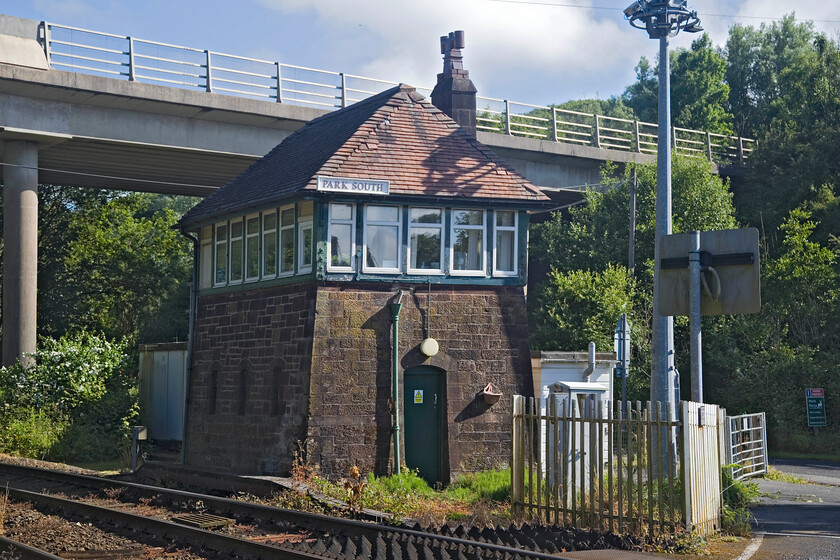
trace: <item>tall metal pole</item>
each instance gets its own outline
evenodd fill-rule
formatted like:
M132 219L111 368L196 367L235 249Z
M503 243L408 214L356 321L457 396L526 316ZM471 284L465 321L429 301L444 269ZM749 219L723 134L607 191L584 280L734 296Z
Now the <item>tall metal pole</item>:
M635 260L635 243L636 221L636 201L637 179L637 170L635 165L632 170L632 174L630 186L629 199L629 227L628 268L631 276L634 276Z
M690 302L689 309L690 331L691 386L691 397L696 402L703 403L702 374L702 344L701 321L701 287L700 238L700 231L692 231L692 246L689 255L689 279L690 287L689 292Z
M672 234L671 143L670 95L670 74L668 50L668 36L660 36L659 69L657 175L657 183L655 216L654 279L651 359L651 402L663 402L663 409L677 411L675 383L673 317L659 315L660 249L660 240L663 236Z

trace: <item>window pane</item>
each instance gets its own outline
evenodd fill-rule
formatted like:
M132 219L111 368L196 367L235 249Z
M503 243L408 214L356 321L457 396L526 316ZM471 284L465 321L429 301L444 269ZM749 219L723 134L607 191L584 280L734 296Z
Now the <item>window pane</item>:
M281 227L293 225L295 219L294 208L290 208L281 211Z
M479 210L457 210L453 212L454 222L457 225L483 225L483 212Z
M352 220L352 205L342 204L331 204L330 206L331 220Z
M247 233L250 235L259 233L259 217L252 217L247 220Z
M215 275L214 284L224 284L227 280L227 243L220 243L216 245L216 252Z
M430 269L437 270L441 269L440 257L441 253L441 232L440 228L435 228L413 227L411 231L410 248L411 246L411 268L418 269Z
M231 226L231 238L237 237L241 237L243 233L243 224L241 220L231 223L230 228Z
M452 267L456 270L482 270L482 255L483 249L482 244L483 230L475 230L455 229L455 241L453 247L454 258Z
M515 215L513 211L498 211L495 213L496 217L496 225L504 227L513 227L515 224Z
M281 272L289 272L293 270L294 264L294 229L286 229L281 231L280 243L281 255Z
M367 266L378 268L397 268L399 263L399 228L395 226L369 225L367 228Z
M515 231L504 230L506 231L497 231L496 242L496 269L500 271L512 272L515 270L514 257L514 252Z
M367 214L367 221L384 221L395 222L399 221L399 208L390 206L368 206L366 210Z
M302 229L302 250L301 263L302 267L311 267L312 263L312 226L310 225Z
M276 273L277 255L276 236L276 232L269 232L264 235L263 270L263 276L274 276Z
M249 236L247 237L246 250L246 260L247 264L246 275L249 278L257 278L259 274L259 235Z
M298 208L298 213L299 217L302 221L310 218L313 214L313 201L304 201L299 203Z
M242 281L243 263L243 254L242 239L240 238L237 240L231 240L230 249L231 258L230 267L230 281ZM241 233L242 225L240 221L238 224ZM236 230L232 227L232 232ZM236 224L232 224L233 227Z
M438 224L442 223L441 219L442 213L440 209L411 208L410 211L410 221L413 223L433 223Z
M351 241L352 227L348 224L332 224L331 229L331 266L351 267Z
M216 238L217 242L223 241L227 241L227 225L221 225L216 227Z
M264 215L263 220L263 227L264 231L272 230L276 229L276 213L272 212Z

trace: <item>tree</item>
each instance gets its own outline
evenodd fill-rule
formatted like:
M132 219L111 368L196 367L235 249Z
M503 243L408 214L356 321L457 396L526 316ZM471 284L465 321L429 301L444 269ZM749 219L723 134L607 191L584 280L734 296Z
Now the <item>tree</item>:
M531 332L531 348L542 350L574 350L585 349L592 340L602 351L612 347L614 324L622 313L630 313L632 305L633 285L627 269L612 265L601 271L580 270L567 272L552 270L540 287L536 296L538 309L534 326Z
M825 203L836 197L840 170L840 48L837 43L814 31L812 23L796 23L792 15L778 22L757 29L734 26L728 45L730 59L728 74L733 82L731 105L739 115L739 127L754 132L759 141L745 183L735 191L741 220L769 231L767 240L772 255L778 248L778 239L774 232L793 208L816 203L821 199ZM837 230L824 229L817 234L823 241ZM834 223L829 218L823 228Z
M65 260L67 276L72 279L83 311L75 318L76 326L104 333L112 337L139 335L141 341L186 340L189 285L192 267L192 256L190 242L171 227L180 216L153 195L131 194L112 199L105 204L86 209L74 223L75 239Z
M726 110L729 94L729 87L725 81L726 61L722 52L714 47L706 33L692 43L690 49L677 49L670 52L670 73L672 120L676 126L726 135L732 134L733 115ZM640 120L654 123L658 122L658 67L652 68L648 60L643 56L636 68L637 81L626 88L623 99L633 109Z

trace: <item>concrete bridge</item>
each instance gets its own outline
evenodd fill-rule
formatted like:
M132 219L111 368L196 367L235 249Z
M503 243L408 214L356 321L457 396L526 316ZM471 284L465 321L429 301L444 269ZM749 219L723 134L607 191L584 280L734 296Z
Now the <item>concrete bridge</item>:
M0 15L0 147L4 186L3 362L7 364L35 349L37 253L37 192L39 183L204 196L217 189L311 119L393 85L382 81L145 41ZM656 125L548 108L541 112L526 104L518 113L514 102L479 97L478 137L533 183L547 191L561 205L579 197L580 186L597 184L602 162L654 162ZM742 139L677 129L675 149L721 161L742 162L753 146Z

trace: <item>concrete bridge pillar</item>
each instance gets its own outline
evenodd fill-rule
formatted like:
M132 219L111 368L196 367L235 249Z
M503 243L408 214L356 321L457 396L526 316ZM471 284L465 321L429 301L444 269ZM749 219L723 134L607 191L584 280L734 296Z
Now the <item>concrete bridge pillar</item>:
M38 202L38 149L36 143L27 141L6 141L3 147L5 152L3 171L4 186L3 231L3 296L2 300L3 354L3 366L11 365L25 353L35 352L36 344Z

